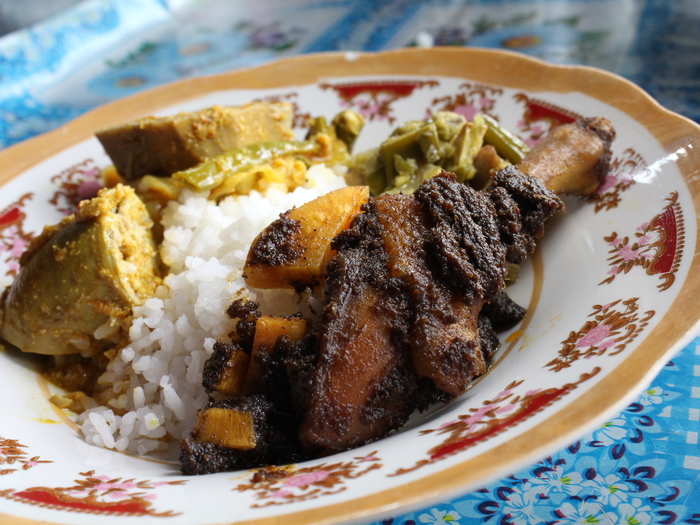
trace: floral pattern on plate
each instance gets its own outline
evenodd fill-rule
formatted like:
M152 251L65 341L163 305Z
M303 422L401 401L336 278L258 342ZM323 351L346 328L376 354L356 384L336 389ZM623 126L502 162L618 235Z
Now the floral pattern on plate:
M145 480L125 479L96 474L94 470L80 473L79 479L75 480L75 485L66 487L51 487L37 486L19 490L8 489L0 491L0 496L19 502L52 509L103 515L170 517L179 514L169 510L159 511L153 508L153 502L158 498L153 489L164 486L183 485L188 480L164 481L153 482Z
M311 121L312 117L311 113L307 112L301 110L297 100L298 96L298 92L291 92L278 95L270 95L256 100L267 102L287 102L291 104L293 113L292 127L296 129L306 129Z
M605 179L591 199L595 204L595 212L611 210L620 204L622 193L629 189L635 182L634 177L646 168L646 162L639 152L628 146L619 156L615 156L611 161L610 169Z
M581 358L590 358L605 355L613 356L622 352L646 327L655 314L655 310L640 311L638 296L624 300L619 299L604 305L595 305L588 317L593 319L587 320L579 331L572 331L563 342L556 358L547 363L546 367L553 371L558 372L569 367Z
M42 463L51 463L53 461L42 459L38 456L28 457L26 450L28 447L16 440L5 438L0 436L0 475L7 475L17 471L19 469L24 470L28 470Z
M462 451L491 438L526 420L546 407L558 401L581 384L595 376L602 370L598 366L588 372L581 374L578 380L553 388L528 390L524 393L515 393L515 389L525 381L521 380L512 382L493 399L483 401L480 407L470 409L468 413L460 415L455 419L442 424L436 428L421 430L420 435L436 434L446 436L440 443L429 450L426 458L418 460L413 466L398 469L388 476L403 475Z
M102 171L95 163L92 159L88 158L67 168L59 173L51 177L50 182L58 186L58 188L51 197L49 201L57 210L64 215L68 215L75 212L80 201L94 197L103 186Z
M348 481L357 479L372 471L382 468L382 461L377 455L377 450L363 456L355 457L350 461L327 463L301 468L293 466L276 467L272 466L256 470L252 475L248 483L239 484L234 490L243 492L250 491L254 492L256 501L251 507L256 508L305 501L346 491Z
M444 111L451 111L462 115L468 120L472 120L477 113L483 113L497 119L497 115L493 111L496 99L503 95L503 90L497 87L468 82L459 85L460 92L453 94L435 98L431 102L431 108L427 111L429 117L433 112Z
M518 93L514 95L514 99L524 107L522 118L517 122L517 127L525 143L531 147L538 143L551 129L559 125L573 122L581 117L581 115L572 111L550 102L531 97L524 93Z
M34 236L33 232L26 231L24 224L26 217L25 208L28 203L34 196L33 192L25 193L15 201L5 207L0 213L0 247L2 247L2 260L5 268L4 277L15 276L19 268L19 260L22 254L29 245ZM3 282L2 286L8 284Z
M465 524L473 521L525 525L536 523L560 524L595 523L657 524L680 523L696 524L700 515L693 513L694 489L690 482L673 477L676 467L657 441L662 432L661 425L667 418L664 414L682 393L653 386L645 391L640 398L597 430L565 448L556 454L510 476L480 489L446 507L456 514L455 523ZM415 520L387 520L393 525L415 525ZM665 373L672 373L674 364L670 362Z
M661 212L656 215L648 222L641 224L631 238L627 236L623 237L614 232L604 238L610 246L608 261L610 265L609 276L599 284L608 284L613 282L618 275L628 273L632 268L637 267L643 268L648 275L657 275L661 281L657 286L660 291L664 291L670 288L675 280L675 275L680 265L685 242L685 229L682 211L678 201L678 192L673 192L665 199L668 203Z
M417 89L439 86L438 82L434 80L387 80L346 83L320 83L321 88L335 91L340 98L342 107L354 108L369 120L384 120L392 124L397 120L392 107L393 103L398 100L409 96Z

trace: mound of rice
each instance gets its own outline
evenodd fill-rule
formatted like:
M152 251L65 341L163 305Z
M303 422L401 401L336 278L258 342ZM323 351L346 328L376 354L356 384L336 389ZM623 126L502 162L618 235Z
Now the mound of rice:
M314 166L308 170L306 184L289 193L274 187L265 192L227 198L218 204L208 200L204 194L185 191L178 201L169 204L163 216L164 236L161 254L170 271L153 297L134 309L134 318L129 332L130 344L119 351L98 381L101 392L100 399L108 399L107 405L89 409L79 416L78 422L85 439L95 445L143 455L155 452L176 453L179 440L190 432L198 409L208 400L201 383L203 365L212 352L214 342L232 330L232 324L225 311L234 298L245 295L257 300L265 310L288 314L297 308L295 294L278 290L262 292L248 289L242 278L242 270L250 244L258 233L283 212L345 185L343 178L325 166Z

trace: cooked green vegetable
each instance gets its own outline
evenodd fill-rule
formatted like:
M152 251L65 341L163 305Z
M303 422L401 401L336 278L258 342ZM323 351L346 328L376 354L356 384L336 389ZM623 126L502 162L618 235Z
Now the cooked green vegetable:
M254 165L268 161L276 157L291 155L311 155L319 151L319 143L313 139L305 141L284 141L258 144L242 148L208 159L192 168L174 173L173 178L184 182L199 191L210 190L221 184L227 177L234 176L239 172Z
M382 170L378 169L378 147L359 153L352 156L348 163L348 173L346 176L346 180L349 185L369 185L371 193L375 195L381 193L386 186L386 180Z
M449 142L458 134L466 120L461 114L448 111L442 111L435 114L432 121L435 123L440 140Z
M153 294L159 282L157 251L151 232L152 222L143 204L130 187L118 185L114 188L101 190L96 198L81 202L78 212L54 226L47 227L22 256L20 273L3 296L0 334L5 340L26 352L56 355L79 353L84 355L93 354L120 341L128 328L132 308Z
M461 115L451 112L438 112L428 121L409 121L396 128L388 138L382 143L377 151L356 155L350 163L350 176L353 181L368 184L373 194L388 193L412 193L421 183L445 170L455 173L460 180L466 181L474 177L476 170L473 161L482 145L487 126L482 117L478 115L470 123Z
M397 130L379 146L379 159L384 171L387 188L395 187L395 180L398 170L395 164L398 159L399 163L402 159L409 158L419 159L422 155L420 142L429 143L431 134L437 136L437 132L433 123L426 123L419 125L411 125L414 123L407 123L404 127Z
M177 199L181 191L183 186L181 182L171 177L155 177L150 175L146 175L140 179L136 185L136 189L139 195L146 201L155 201L163 203Z
M321 116L312 119L305 137L307 141L311 139L315 136L321 134L331 135L335 136L335 129L330 125L325 117Z
M394 164L397 172L393 182L393 186L383 191L383 193L391 194L402 193L412 193L424 181L436 176L442 172L443 168L434 164L426 164L422 166L418 166L415 160L411 158L407 159L397 156L394 160Z
M337 114L330 125L324 116L317 117L312 120L306 135L306 140L310 140L322 137L328 142L329 148L328 160L332 163L345 162L349 159L349 156L355 141L364 126L364 119L360 114L350 110L346 110Z
M355 141L365 125L364 117L360 114L352 110L344 110L334 117L332 122L335 135L346 145L348 152L352 151Z
M481 115L476 115L471 123L469 122L462 126L457 136L453 142L455 150L452 157L452 165L445 166L447 170L455 173L460 180L468 180L474 177L476 170L473 164L473 160L482 146L487 128L485 121Z
M487 128L484 138L485 143L493 145L500 156L504 158L513 164L517 164L522 161L529 149L520 139L501 126L496 120L487 115L481 115L486 124Z

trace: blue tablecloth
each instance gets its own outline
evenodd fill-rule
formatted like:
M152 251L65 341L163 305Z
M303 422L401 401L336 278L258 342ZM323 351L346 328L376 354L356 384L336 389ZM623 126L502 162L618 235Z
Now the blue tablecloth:
M335 50L378 50L424 44L510 48L558 63L582 63L614 71L643 86L664 105L700 122L700 0L495 0L467 1L279 0L253 3L221 0L89 0L32 28L12 33L0 39L0 147L8 146L53 128L102 103L179 78L228 70L301 53ZM670 361L640 398L599 429L544 460L474 492L381 523L390 524L450 524L463 523L521 524L625 523L631 525L683 523L700 524L700 339L695 340Z

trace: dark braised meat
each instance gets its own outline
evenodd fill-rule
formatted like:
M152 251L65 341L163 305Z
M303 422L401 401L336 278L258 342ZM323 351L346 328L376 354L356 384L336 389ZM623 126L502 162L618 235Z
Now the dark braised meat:
M465 302L465 296L481 297L482 283L489 278L480 279L478 272L479 263L456 266L455 261L466 258L461 245L481 246L500 268L503 254L493 219L490 225L495 242L488 244L478 221L484 217L475 218L468 212L459 192L455 201L438 198L455 190L447 179L438 178L426 193L421 193L429 184L419 187L415 197L407 195L385 195L376 200L379 220L383 227L383 242L390 274L401 281L409 296L411 309L406 340L413 367L417 375L431 379L438 389L452 395L457 395L465 390L472 379L485 371L487 365L478 348L475 311L480 307L481 301ZM419 198L427 199L430 190L434 198L432 213L427 213ZM473 198L476 192L454 180L457 192L465 190L464 194ZM469 283L462 284L462 275L478 276ZM482 201L491 219L493 215L488 199ZM445 209L460 212L444 213ZM450 224L450 219L459 225Z
M532 178L511 167L496 176L494 186L487 192L478 192L445 173L422 184L413 195L385 195L370 201L364 214L357 217L352 227L333 242L337 253L328 268L324 315L316 331L319 343L317 368L312 378L309 404L303 416L300 438L307 450L326 453L345 449L376 439L397 428L417 406L413 394L420 378L428 380L438 390L452 397L463 393L475 378L483 374L498 343L490 319L478 317L486 301L504 289L507 254L516 253L519 263L534 250L536 241L542 236L545 222L564 207L560 199Z
M233 302L227 309L227 315L233 319L238 319L234 333L230 334L233 340L236 340L243 349L249 352L252 347L253 340L255 333L255 327L257 319L261 316L257 303L244 299L240 299Z
M521 264L529 255L533 253L536 246L536 241L543 237L545 221L564 208L563 202L552 192L546 188L535 178L525 175L513 166L509 166L497 173L492 189L487 193L494 206L501 241L506 249L506 258L509 263Z
M481 311L482 317L486 317L491 323L493 330L500 332L511 329L522 320L526 313L525 309L516 303L509 297L505 291L501 291L490 298Z
M478 328L480 340L480 347L485 360L489 363L493 355L497 350L500 345L500 341L491 321L488 316L484 315L483 312L479 315L478 322Z
M202 473L273 463L283 463L345 450L380 438L399 428L414 410L462 394L486 369L499 344L496 332L520 320L524 311L503 294L507 262L521 262L533 252L547 220L563 208L561 200L536 180L511 167L496 174L488 191L475 191L446 172L422 184L413 195L385 195L370 200L348 228L332 241L335 253L325 269L323 309L320 319L307 331L304 319L262 317L253 303L236 302L228 311L238 322L233 346L218 347L206 366L209 389L223 393L233 356L251 356L243 389L246 397L235 397L221 405L213 403L200 413L196 431L182 446L183 472ZM221 437L215 424L228 418L243 425L234 442ZM213 407L229 410L212 413Z
M382 228L374 203L369 203L365 212L357 217L352 226L333 241L333 248L338 252L327 268L325 306L317 335L319 352L309 391L309 396L299 435L306 448L321 452L346 449L385 434L403 424L414 408L411 399L416 387L415 375L410 370L408 354L403 350L411 316L408 297L403 282L389 275Z

